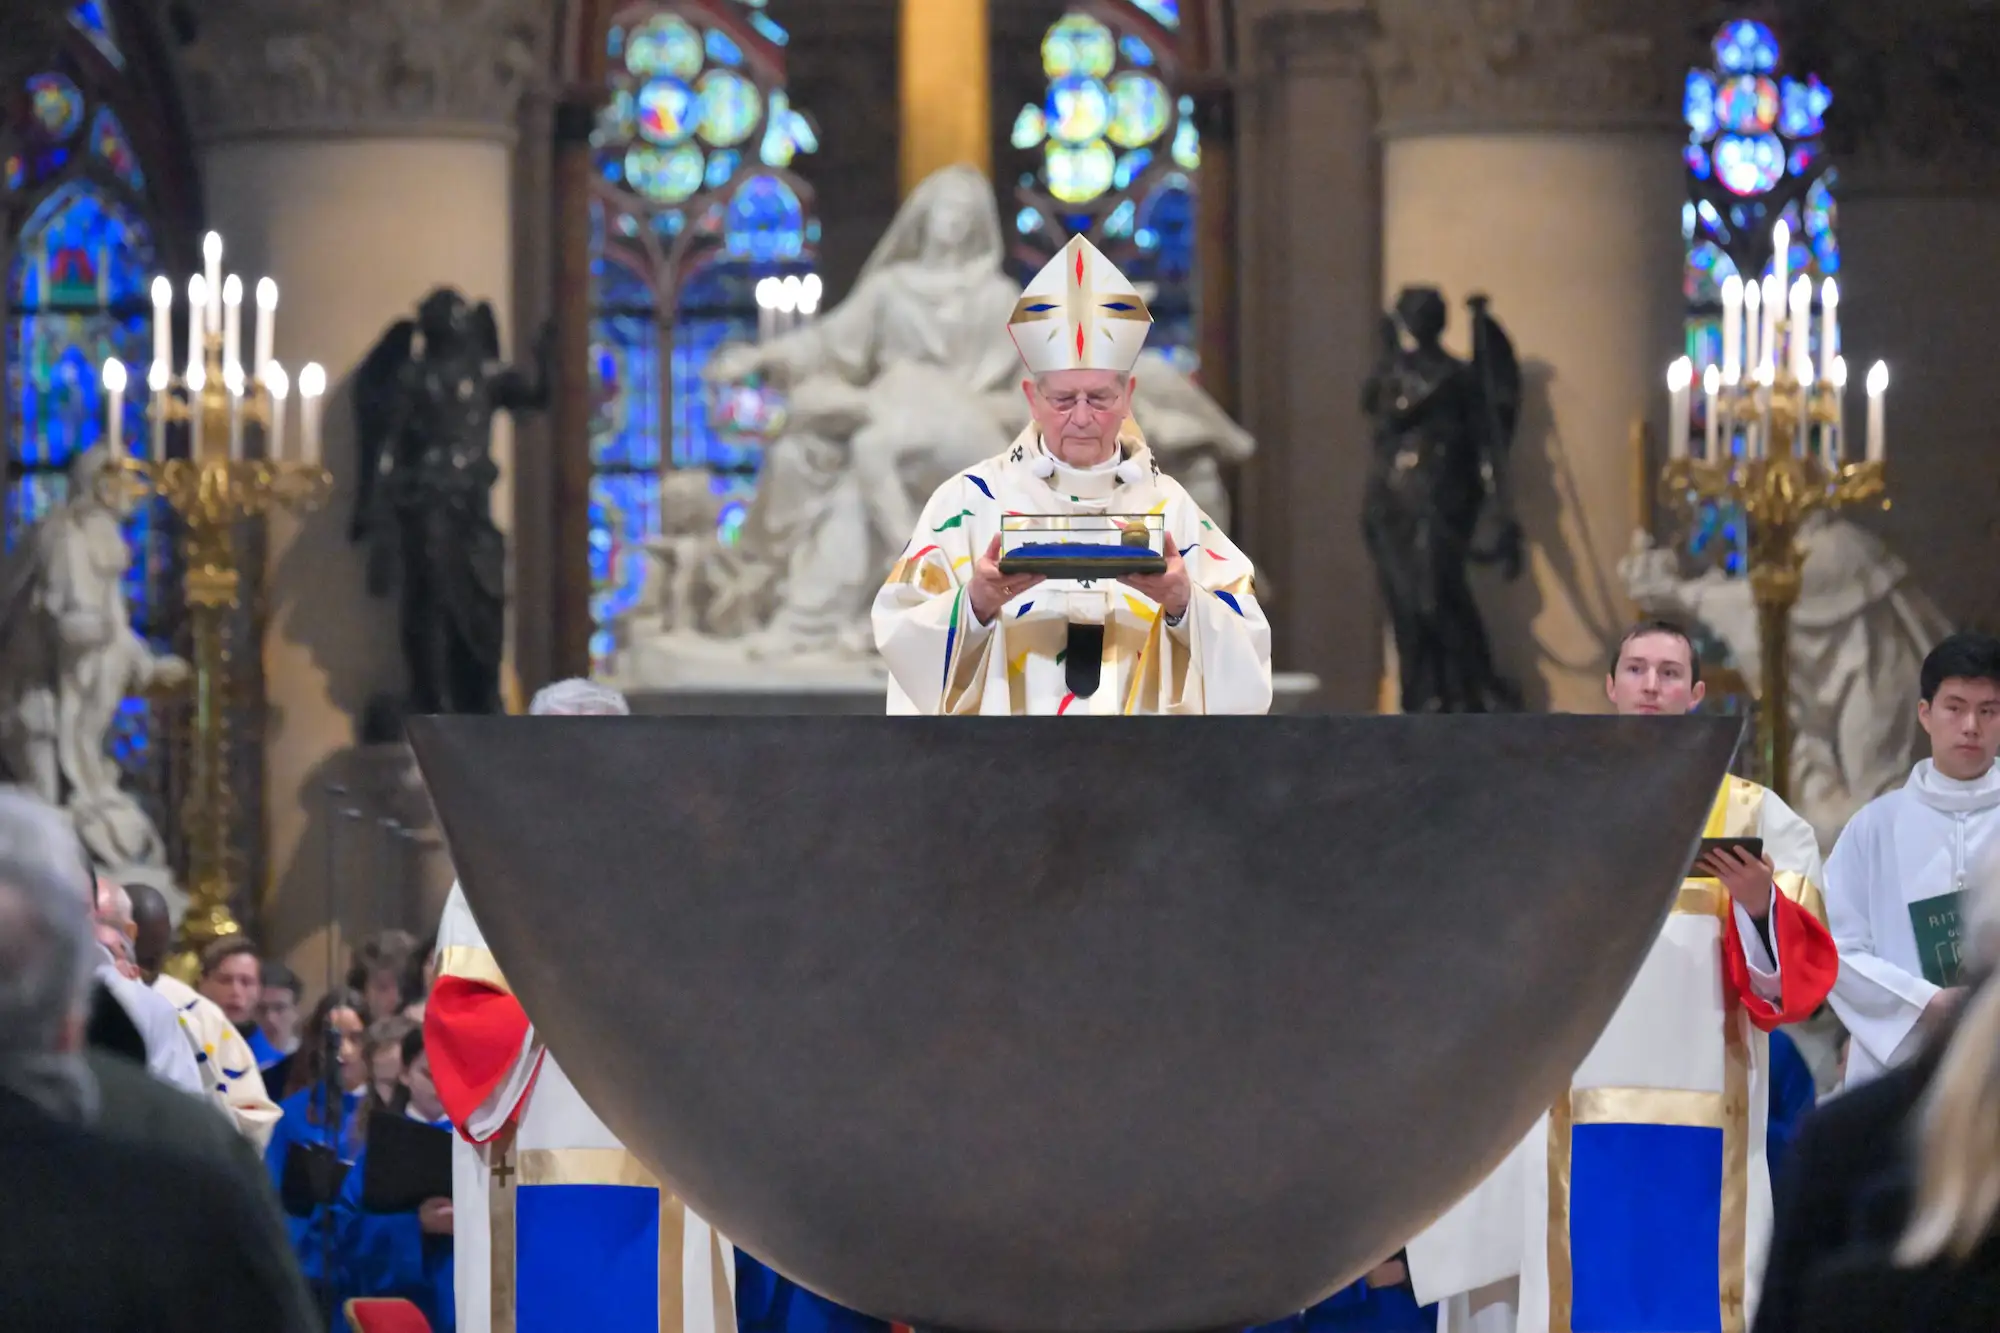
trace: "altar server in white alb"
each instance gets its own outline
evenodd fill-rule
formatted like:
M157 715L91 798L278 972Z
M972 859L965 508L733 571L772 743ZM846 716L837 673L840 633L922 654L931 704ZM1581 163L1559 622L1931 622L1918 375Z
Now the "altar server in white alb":
M1908 1058L1963 999L1966 992L1959 975L1960 901L1969 889L1975 899L2000 873L2000 655L2000 639L1971 633L1948 636L1927 656L1920 670L1919 723L1930 738L1932 757L1917 764L1904 786L1864 805L1844 828L1827 865L1826 899L1830 925L1840 954L1840 975L1829 1000L1851 1037L1845 1083L1855 1087Z
M660 1183L594 1114L545 1048L485 942L460 887L453 886L438 933L438 974L425 1016L426 1052L439 1096L458 1134L453 1167L454 1279L459 1333L734 1333L734 1248ZM530 707L533 714L622 715L629 710L621 694L574 679L543 689Z
M1175 482L1162 474L1130 414L1136 383L1131 373L1153 323L1144 301L1125 276L1085 239L1077 236L1026 288L1009 325L1029 375L1022 384L1034 421L1005 452L957 475L935 492L873 605L874 638L889 669L888 710L891 714L1108 715L1267 712L1272 694L1269 627L1255 597L1252 565ZM1000 571L1002 515L1162 515L1166 571L1108 581L1050 580Z
M1744 1333L1752 1314L1772 1219L1765 1146L1770 1070L1767 1032L1810 1015L1824 1000L1837 968L1833 942L1818 918L1820 858L1813 828L1772 791L1730 776L1715 796L1703 836L1762 839L1762 856L1721 848L1698 859L1641 970L1565 1093L1499 1170L1408 1247L1408 1266L1419 1301L1443 1300L1439 1326L1446 1331L1512 1329L1525 1333ZM1629 631L1613 662L1606 691L1620 715L1689 713L1703 698L1698 661L1683 630L1651 621Z

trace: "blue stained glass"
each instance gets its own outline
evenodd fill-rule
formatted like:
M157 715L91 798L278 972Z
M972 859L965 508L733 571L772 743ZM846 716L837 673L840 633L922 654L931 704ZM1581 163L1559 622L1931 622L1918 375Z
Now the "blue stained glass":
M1149 45L1142 38L1128 33L1119 39L1119 50L1127 64L1140 67L1149 67L1155 64L1155 57Z
M1123 239L1132 235L1136 216L1136 203L1129 198L1122 201L1107 218L1104 225L1104 233L1108 238Z
M1044 225L1044 217L1038 209L1030 207L1019 210L1015 222L1017 232L1024 236L1031 235Z
M760 174L747 181L735 194L729 206L726 241L730 257L758 264L768 264L799 259L804 250L803 211L798 195L781 179Z
M673 465L679 467L705 466L732 472L753 471L762 451L752 442L731 444L709 422L709 394L701 373L717 348L727 341L753 341L756 335L755 320L729 315L683 317L677 324L673 351L674 415Z
M1169 30L1177 29L1179 20L1178 9L1178 0L1133 0L1137 8L1151 17Z
M1692 70L1687 77L1684 98L1684 117L1695 142L1704 142L1715 134L1718 128L1715 112L1715 83L1706 71Z
M660 363L656 320L651 314L618 314L602 315L593 323L592 376L595 405L590 434L592 461L598 467L656 467L660 452Z
M1682 213L1682 228L1684 241L1692 242L1697 227L1698 215L1695 204L1691 201L1684 203Z
M749 21L754 30L777 47L783 48L789 44L789 35L786 30L763 13L752 13L749 17Z
M1766 73L1775 69L1779 59L1778 44L1770 29L1764 24L1749 20L1737 20L1725 24L1716 37L1714 46L1718 68L1733 74Z
M1788 157L1788 170L1790 174L1802 176L1808 174L1818 155L1811 145L1799 145L1793 147Z
M1775 135L1743 136L1726 134L1718 138L1714 155L1716 174L1726 188L1741 196L1761 195L1773 188L1783 176L1787 156L1782 141Z
M1114 187L1120 190L1129 189L1151 164L1153 155L1150 150L1142 148L1125 154L1120 160L1115 171L1113 181Z
M1684 147L1683 152L1684 161L1689 171L1699 180L1708 180L1712 173L1712 164L1708 150L1700 144L1689 144Z
M705 184L708 189L719 189L727 185L741 165L741 154L734 150L719 150L710 155L706 166Z
M1787 77L1781 83L1782 108L1778 127L1783 134L1791 138L1807 138L1819 134L1823 127L1822 119L1813 109L1810 89L1807 84Z
M594 669L601 672L609 666L610 637L607 627L636 606L644 585L648 558L644 548L645 539L658 533L660 525L660 479L657 471L600 473L592 479L589 495L590 537L589 561L592 581L591 607L593 622L600 628L593 636Z
M1158 236L1156 277L1163 281L1180 281L1191 275L1194 262L1195 236L1194 208L1188 181L1185 177L1173 175L1145 201L1138 218L1139 225Z
M715 64L734 67L742 64L745 58L742 49L731 37L717 29L708 29L705 34L705 48L708 59Z
M124 60L106 10L105 0L81 0L70 11L70 22L87 36L93 45L114 68L123 68Z

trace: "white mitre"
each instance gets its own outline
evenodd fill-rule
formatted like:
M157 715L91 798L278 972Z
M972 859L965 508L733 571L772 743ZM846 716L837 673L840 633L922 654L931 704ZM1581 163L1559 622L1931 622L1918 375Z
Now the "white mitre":
M1073 370L1107 370L1129 375L1144 346L1153 320L1143 298L1122 272L1083 236L1075 236L1025 288L1008 327L1027 370L1034 374Z

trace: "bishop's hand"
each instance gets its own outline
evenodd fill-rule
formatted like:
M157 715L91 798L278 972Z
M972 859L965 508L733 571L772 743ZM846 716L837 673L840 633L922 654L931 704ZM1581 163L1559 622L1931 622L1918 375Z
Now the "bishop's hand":
M1000 536L995 535L985 553L976 560L969 590L969 597L974 614L980 624L989 624L1006 604L1022 593L1042 583L1044 578L1038 575L1004 575L999 568L1001 548Z
M1167 531L1164 540L1165 571L1160 574L1123 576L1120 582L1133 588L1160 605L1167 618L1178 620L1186 614L1191 596L1191 583L1173 535Z
M1756 920L1764 920L1770 912L1775 891L1775 867L1768 855L1757 859L1738 848L1719 848L1708 852L1698 859L1694 868L1697 874L1715 878L1721 882L1732 898Z

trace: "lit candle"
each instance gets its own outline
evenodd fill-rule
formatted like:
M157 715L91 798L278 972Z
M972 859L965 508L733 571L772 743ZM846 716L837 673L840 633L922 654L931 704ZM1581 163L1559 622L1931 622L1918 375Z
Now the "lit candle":
M1751 380L1756 378L1760 361L1757 340L1761 325L1761 290L1757 283L1747 283L1743 289L1744 311L1744 343L1742 377Z
M149 373L148 386L151 392L152 402L151 406L150 457L157 460L165 459L165 435L167 420L167 392L170 381L170 372L168 362L164 360L155 360Z
M1866 458L1872 462L1882 462L1885 458L1884 401L1889 375L1886 364L1878 360L1871 368L1866 381L1868 404Z
M1723 312L1723 377L1732 385L1740 381L1742 362L1742 348L1744 284L1739 276L1733 273L1721 284L1721 296Z
M224 351L223 356L225 368L233 366L241 368L241 313L243 290L241 280L237 275L231 273L225 281L223 290L224 312Z
M220 314L222 241L219 234L211 231L204 236L203 246L206 287L209 299L206 320L207 332L220 332Z
M756 283L755 297L759 312L759 343L766 341L772 337L775 329L777 294L777 279L767 277Z
M1719 422L1719 394L1721 375L1717 367L1712 364L1704 370L1703 385L1705 400L1705 458L1712 462L1718 460Z
M189 366L186 380L189 428L189 456L198 462L201 458L204 441L204 414L201 401L206 382L205 368L198 362Z
M1759 367L1757 398L1759 408L1758 423L1754 435L1754 446L1749 452L1756 458L1769 458L1771 451L1771 418L1772 394L1775 372L1767 355L1764 365Z
M1777 356L1777 337L1780 305L1785 298L1784 289L1779 285L1775 274L1767 274L1764 279L1761 300L1763 315L1759 349L1759 370L1770 370L1774 378Z
M1845 392L1848 376L1845 358L1836 356L1828 370L1827 378L1835 393L1834 421L1829 429L1828 451L1828 467L1838 470L1843 464L1846 452L1845 435Z
M805 275L801 285L799 309L802 316L810 317L816 314L823 297L823 282L816 273Z
M1822 378L1831 381L1833 374L1833 368L1838 356L1838 328L1837 309L1839 298L1837 281L1829 277L1822 284L1822 311L1820 361Z
M1801 274L1790 288L1790 335L1791 368L1794 379L1802 386L1812 383L1813 376L1810 346L1811 330L1811 284L1809 278Z
M1789 225L1781 218L1773 228L1773 276L1781 293L1789 287L1789 266L1791 235Z
M1689 358L1683 356L1670 363L1667 373L1667 382L1670 393L1670 410L1667 440L1670 458L1681 459L1687 456L1690 427L1689 413L1692 364Z
M229 397L229 457L232 462L243 461L243 396L245 385L243 369L240 364L231 361L224 368L224 384Z
M325 373L318 363L309 362L301 369L298 385L301 401L301 458L308 466L318 466L321 457L320 423L321 404L326 385Z
M127 372L122 362L116 358L108 358L102 367L102 382L107 394L107 443L114 460L123 456L123 420L124 396L127 385Z
M281 365L272 360L264 364L265 386L269 393L271 402L266 442L266 458L273 462L280 461L283 455L286 400L289 392L289 377Z
M795 274L784 278L779 285L777 293L777 306L780 318L779 322L781 331L788 332L797 324L797 313L801 288L799 279Z
M208 287L205 279L199 274L189 280L189 339L188 372L190 392L194 392L192 383L193 375L205 365L204 346L204 322L207 305Z
M164 275L155 277L151 285L151 294L154 318L154 364L163 366L171 363L171 320L172 284Z
M278 287L270 277L259 279L256 291L258 314L255 343L255 355L251 368L253 376L261 376L274 355L275 312L278 304Z

